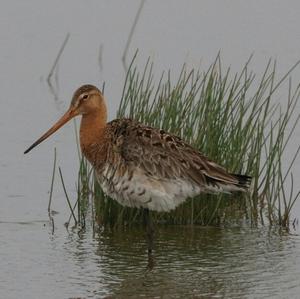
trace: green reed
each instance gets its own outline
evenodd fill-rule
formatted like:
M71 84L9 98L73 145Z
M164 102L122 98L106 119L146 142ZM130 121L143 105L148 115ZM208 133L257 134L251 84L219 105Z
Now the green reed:
M300 117L294 114L295 108L299 101L300 86L293 88L289 75L299 63L295 64L281 79L276 78L276 62L270 60L267 64L264 73L259 77L249 70L250 57L239 73L233 74L229 68L224 70L219 55L206 71L189 69L184 64L176 81L171 80L171 71L164 73L156 80L154 74L154 65L149 59L141 71L135 64L136 54L127 73L117 117L128 117L152 126L161 128L180 136L200 151L232 172L250 175L254 178L250 194L214 195L206 194L190 199L170 213L151 213L157 222L169 224L223 224L229 221L249 220L253 223L266 223L272 225L279 224L288 227L290 212L299 194L294 192L294 181L291 172L292 166L299 151L299 147L287 154L287 148ZM78 178L78 207L80 211L83 199L92 195L96 222L100 224L113 226L126 225L141 222L142 214L139 209L126 208L104 195L90 167L82 157ZM277 100L284 85L288 84L284 102L281 98L281 106ZM289 164L283 162L289 159Z

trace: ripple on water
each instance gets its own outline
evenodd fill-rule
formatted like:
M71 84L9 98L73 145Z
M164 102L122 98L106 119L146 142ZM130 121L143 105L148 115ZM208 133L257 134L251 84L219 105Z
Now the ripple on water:
M47 298L53 297L66 298L76 297L99 298L109 295L118 298L123 298L139 296L149 298L159 297L170 298L180 298L187 296L198 298L277 298L284 297L295 298L300 290L300 270L298 266L300 259L300 237L262 228L255 229L247 227L224 228L202 227L159 227L156 236L156 246L152 262L154 266L151 272L148 267L148 260L143 230L138 228L115 232L102 232L94 237L91 231L79 234L75 231L70 233L58 224L54 235L48 234L52 226L44 226L42 222L29 225L6 223L1 223L0 238L1 249L0 280L6 288L0 288L0 297L9 291L13 298L22 296L26 298L33 294ZM14 246L19 243L22 237L22 248Z

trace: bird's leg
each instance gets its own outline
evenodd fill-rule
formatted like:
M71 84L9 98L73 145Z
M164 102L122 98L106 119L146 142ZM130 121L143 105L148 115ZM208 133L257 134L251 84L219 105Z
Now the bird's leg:
M153 245L154 229L153 223L151 217L150 212L148 208L147 208L143 210L143 216L144 226L146 230L146 234L148 246L148 254L151 254L153 249Z

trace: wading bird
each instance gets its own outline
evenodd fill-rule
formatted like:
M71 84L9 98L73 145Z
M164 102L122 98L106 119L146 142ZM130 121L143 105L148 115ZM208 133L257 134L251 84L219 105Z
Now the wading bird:
M149 210L160 211L170 211L183 202L189 197L193 197L203 192L214 193L219 192L248 191L252 177L229 173L222 167L211 160L180 138L161 129L150 127L130 119L117 119L107 123L107 110L104 98L99 89L92 85L82 85L74 94L69 109L53 126L24 152L26 154L36 146L56 131L72 118L78 115L82 116L80 128L80 143L82 152L95 169L97 178L104 192L124 206L143 208L145 223L147 225L148 251L151 252L153 239L153 227L149 214Z

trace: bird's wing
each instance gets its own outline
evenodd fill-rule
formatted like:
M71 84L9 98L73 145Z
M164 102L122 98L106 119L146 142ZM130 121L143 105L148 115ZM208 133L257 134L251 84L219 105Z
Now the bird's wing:
M186 180L190 180L200 185L214 184L216 182L228 184L238 184L238 180L235 176L230 174L222 167L210 160L198 151L178 137L162 130L146 126L140 123L127 119L111 121L113 131L115 152L119 154L122 161L126 164L144 171L147 175L161 179L182 178Z

